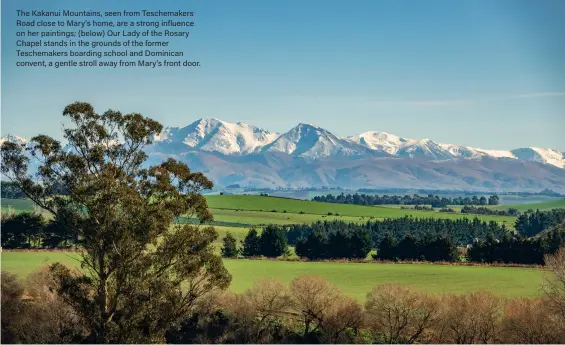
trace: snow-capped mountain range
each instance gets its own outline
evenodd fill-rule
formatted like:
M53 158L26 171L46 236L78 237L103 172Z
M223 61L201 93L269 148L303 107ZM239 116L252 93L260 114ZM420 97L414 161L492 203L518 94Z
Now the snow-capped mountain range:
M307 159L317 159L348 156L353 157L365 156L374 157L396 157L435 160L445 160L461 158L479 158L484 157L514 159L548 164L560 168L565 168L565 153L548 148L529 147L510 150L494 150L469 147L453 144L437 143L429 139L418 140L399 137L385 132L369 131L350 137L340 137L320 127L310 124L301 123L283 134L275 133L244 123L232 123L212 118L202 118L184 127L167 127L155 138L155 143L150 151L154 152L178 154L194 151L216 152L225 155L245 155L266 152L280 152ZM7 140L23 143L27 140L14 134L0 138L0 144Z
M318 126L302 123L283 134L274 133L243 123L231 123L216 119L202 118L185 127L167 127L155 140L158 147L169 146L176 152L195 150L220 153L226 155L243 155L264 152L282 152L293 156L311 159L345 156L393 156L407 158L419 158L431 160L443 160L461 158L475 158L486 157L515 159L549 164L561 168L565 168L565 154L554 149L533 147L510 150L489 150L458 145L437 143L429 139L418 140L403 138L384 132L368 131L352 137L340 137Z
M340 137L318 126L303 123L282 134L272 132L242 123L231 123L215 119L200 119L184 127L167 127L155 139L154 144L147 148L148 165L157 164L168 158L174 158L184 162L194 171L202 172L213 181L216 187L235 185L276 188L320 187L365 188L397 188L450 189L496 191L538 191L546 188L565 193L565 158L563 153L555 150L532 147L509 150L488 150L452 144L437 143L429 139L413 140L382 132L368 131L353 137ZM26 144L26 139L12 135L0 139L0 144L7 140ZM30 172L37 171L37 161L30 159Z

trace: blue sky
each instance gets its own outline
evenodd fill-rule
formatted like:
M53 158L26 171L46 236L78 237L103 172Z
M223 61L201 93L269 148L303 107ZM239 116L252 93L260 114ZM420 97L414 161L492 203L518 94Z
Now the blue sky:
M300 122L316 124L344 137L370 130L383 131L410 138L430 138L437 142L452 143L484 148L509 149L528 146L549 147L565 152L565 2L560 0L458 0L389 0L283 0L137 1L19 0L2 2L2 135L10 133L28 137L40 132L60 138L63 107L76 100L91 102L99 112L111 108L129 112L140 112L167 125L184 126L201 117L214 117L233 122L241 121L282 133ZM15 67L15 9L74 10L183 10L195 12L195 24L189 39L177 39L171 44L186 52L188 59L202 61L199 69L151 69L138 67L131 69L48 69Z

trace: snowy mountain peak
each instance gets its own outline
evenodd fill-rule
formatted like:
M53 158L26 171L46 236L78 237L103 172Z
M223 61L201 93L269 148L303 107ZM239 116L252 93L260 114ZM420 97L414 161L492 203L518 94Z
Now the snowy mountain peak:
M400 146L412 140L399 137L395 135L384 132L368 131L356 136L349 137L349 139L357 143L367 147L373 150L383 151L391 154L395 154Z
M211 151L219 152L223 154L246 154L254 152L276 139L279 135L253 126L251 126L240 122L236 123L231 123L213 118L202 118L183 128L175 127L167 127L162 132L155 140L162 143L178 144L182 143L190 148Z
M270 144L265 147L262 151L273 152L283 152L295 156L310 158L320 158L332 156L351 156L365 154L370 150L363 146L348 139L340 138L328 131L320 127L311 124L301 123L289 131L283 134Z
M548 164L553 165L560 168L565 168L565 154L553 149L533 147L526 148L521 148L510 151L512 155L518 159L522 160L526 160Z
M404 138L385 132L369 131L347 138L339 137L323 128L309 123L300 123L284 134L273 133L241 122L231 123L215 118L201 118L184 127L166 127L159 135L154 138L155 144L148 149L154 152L172 154L184 154L191 151L217 152L226 155L243 155L264 152L281 152L293 156L313 159L349 156L393 156L426 160L446 160L458 158L477 159L484 157L530 161L551 165L565 169L565 153L548 148L530 147L511 150L493 150L476 148L453 144L438 143L428 138L417 140ZM12 135L0 138L0 144L8 140L26 144L26 139Z

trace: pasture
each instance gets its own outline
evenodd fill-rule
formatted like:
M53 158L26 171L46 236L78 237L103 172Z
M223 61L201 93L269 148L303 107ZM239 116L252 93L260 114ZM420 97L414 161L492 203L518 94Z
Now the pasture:
M395 283L407 285L419 290L435 294L449 293L460 294L483 290L505 297L534 297L543 294L540 289L544 276L544 271L540 269L528 268L415 264L350 263L322 262L297 262L262 260L224 260L225 266L233 277L231 288L235 293L244 291L260 278L275 278L287 283L296 277L305 274L321 276L340 287L343 292L361 301L374 286L384 283ZM2 270L17 274L22 280L38 267L58 261L70 266L79 266L74 254L63 252L2 252L1 256L2 260Z
M499 205L491 207L494 209L503 210L507 209L511 207L516 209L521 212L524 212L530 209L544 211L559 208L565 208L565 197L560 199L537 203L520 204L508 205Z
M292 218L285 221L284 217L290 217L289 213L297 216L310 215L319 217L310 217L309 220L326 219L332 220L332 216L345 221L360 221L365 222L370 219L398 218L408 216L424 218L429 217L449 219L474 218L476 215L470 215L410 210L380 206L367 206L331 203L318 202L302 200L273 197L236 195L226 195L222 196L207 196L208 204L218 221L225 219L231 215L223 211L230 211L239 212L242 216L250 212L255 212L254 216L258 219L259 224L268 224L272 218L283 217L278 224L295 223ZM479 219L487 221L492 220L512 227L515 220L515 217L499 216L489 216L477 215ZM282 216L276 213L283 213Z
M476 217L485 221L495 221L512 229L515 221L515 217L499 216L472 215L412 210L405 210L393 207L377 206L368 206L328 203L273 197L237 195L212 195L206 197L216 222L212 225L239 227L246 227L270 224L287 224L310 223L320 220L340 220L348 222L366 222L370 220L381 220L387 218L397 218L408 216L423 218L429 217L449 219L472 218ZM24 211L33 211L34 207L32 201L19 199L2 199L2 212L12 211L16 213Z

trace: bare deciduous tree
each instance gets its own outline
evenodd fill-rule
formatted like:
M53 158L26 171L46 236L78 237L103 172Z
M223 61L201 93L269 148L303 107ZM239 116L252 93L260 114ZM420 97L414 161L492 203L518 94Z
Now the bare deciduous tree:
M339 343L346 342L347 339L343 339L343 334L347 329L351 329L357 334L363 322L363 311L361 305L353 298L349 296L342 296L332 304L327 313L325 320L323 320L322 328L323 332L322 341L329 343Z
M425 331L429 328L430 324L436 321L439 313L439 305L437 300L424 294L416 292L407 287L393 284L384 284L374 288L372 292L367 295L367 299L365 305L369 327L383 336L384 340L388 343L413 343L420 340L425 337Z
M296 278L291 283L291 292L295 302L294 306L295 312L301 315L304 325L304 337L308 336L309 333L317 331L324 323L329 314L333 304L341 297L340 290L335 286L320 277L304 275Z
M504 327L503 341L509 343L525 343L534 344L561 343L565 343L565 325L560 318L560 315L556 314L550 304L550 300L542 297L537 299L513 299L507 303L504 314L503 329Z
M565 323L565 246L559 249L555 254L546 256L545 261L546 265L553 274L546 277L544 286L543 287L544 291L550 300L552 305L561 316L564 323Z
M500 322L502 318L503 310L500 299L489 293L481 292L476 292L468 295L454 296L445 296L442 301L443 306L442 319L438 325L441 329L440 338L436 341L443 342L463 344L486 343L497 341L500 330Z
M288 290L288 287L278 280L274 279L263 279L254 283L252 287L244 294L248 300L253 311L257 317L255 324L256 339L260 339L262 334L269 331L272 326L280 318L287 315L290 312L293 302Z

